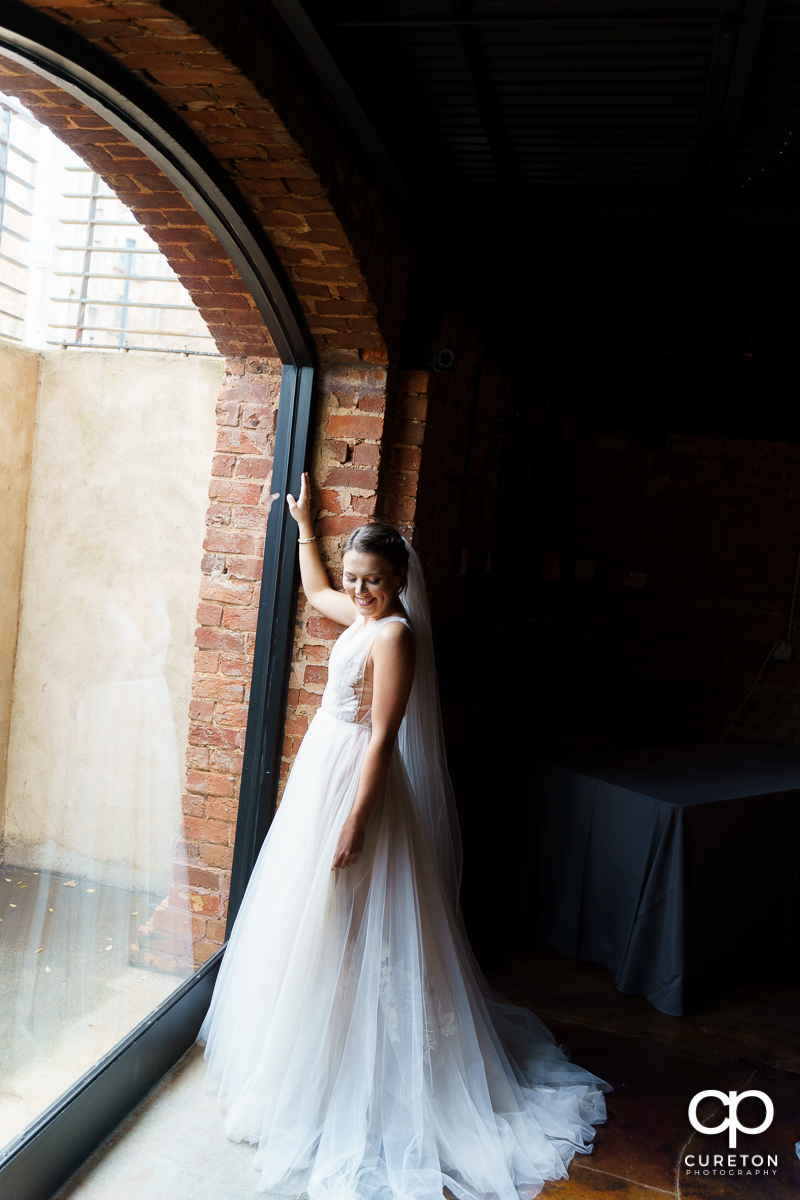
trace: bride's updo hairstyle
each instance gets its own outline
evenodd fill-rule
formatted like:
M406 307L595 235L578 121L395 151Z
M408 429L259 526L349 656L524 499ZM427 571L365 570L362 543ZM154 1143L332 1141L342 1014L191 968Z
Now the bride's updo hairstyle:
M398 594L402 594L407 585L407 571L409 560L409 555L404 539L398 531L388 524L373 522L359 527L349 535L343 547L342 554L350 550L381 556L403 577L398 589Z

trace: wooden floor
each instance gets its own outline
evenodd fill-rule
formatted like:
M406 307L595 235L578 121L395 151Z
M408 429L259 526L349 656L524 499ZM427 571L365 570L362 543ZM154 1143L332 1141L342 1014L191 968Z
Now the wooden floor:
M800 1195L800 1165L794 1147L800 1139L800 983L789 983L766 964L761 976L744 983L724 980L700 1010L682 1018L658 1013L645 999L621 995L608 971L593 964L575 963L538 941L524 952L515 954L489 976L494 987L509 999L535 1011L569 1049L573 1060L613 1084L615 1091L607 1096L608 1122L598 1129L594 1152L574 1159L569 1180L548 1184L541 1195L583 1200L652 1200L666 1196L692 1200L779 1200ZM684 1155L729 1154L727 1135L711 1136L695 1132L688 1121L688 1105L695 1093L712 1088L724 1092L757 1089L769 1095L775 1106L775 1121L765 1134L750 1137L739 1133L737 1152L778 1155L778 1174L769 1178L747 1175L730 1177L686 1175L680 1166ZM742 1102L742 1122L758 1124L764 1111L756 1100Z

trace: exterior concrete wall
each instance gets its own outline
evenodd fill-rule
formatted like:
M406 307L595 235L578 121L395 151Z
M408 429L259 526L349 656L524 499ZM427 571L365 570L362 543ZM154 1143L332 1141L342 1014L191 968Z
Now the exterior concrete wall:
M5 861L154 890L169 882L174 845L181 825L180 795L187 741L195 611L208 484L215 437L215 404L224 372L221 360L150 354L57 351L42 354L9 742Z
M0 526L0 552L4 566L4 582L0 597L0 832L3 828L8 740L11 718L11 702L17 639L22 572L39 370L39 354L0 340L0 500L3 516Z

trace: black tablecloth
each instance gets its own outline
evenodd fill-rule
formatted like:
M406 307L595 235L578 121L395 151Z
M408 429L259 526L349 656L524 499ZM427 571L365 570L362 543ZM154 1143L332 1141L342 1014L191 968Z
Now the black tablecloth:
M737 964L767 962L794 937L800 850L800 750L779 743L748 741L611 753L545 762L535 774L531 837L532 889L536 896L535 931L543 940L573 958L601 963L612 972L621 992L645 996L664 1013L683 1015L699 984Z

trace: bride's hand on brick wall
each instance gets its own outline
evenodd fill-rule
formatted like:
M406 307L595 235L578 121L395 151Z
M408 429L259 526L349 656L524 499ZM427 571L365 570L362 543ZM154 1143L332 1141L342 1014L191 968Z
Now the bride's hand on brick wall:
M299 525L301 537L310 537L313 533L313 523L311 513L311 485L309 473L303 472L300 493L296 500L289 492L286 497L290 512Z

